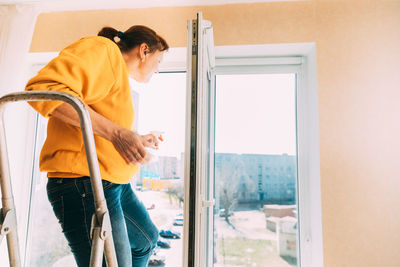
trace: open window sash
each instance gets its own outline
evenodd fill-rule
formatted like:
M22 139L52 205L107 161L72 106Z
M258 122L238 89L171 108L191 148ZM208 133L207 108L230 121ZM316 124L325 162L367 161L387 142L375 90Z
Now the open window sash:
M214 166L214 117L215 107L214 102L215 96L213 71L215 64L213 30L211 22L202 19L202 13L197 13L197 19L188 21L187 88L186 124L185 183L185 201L184 210L185 220L184 227L183 266L193 267L198 266L212 266L213 254L213 222L214 192L213 184Z

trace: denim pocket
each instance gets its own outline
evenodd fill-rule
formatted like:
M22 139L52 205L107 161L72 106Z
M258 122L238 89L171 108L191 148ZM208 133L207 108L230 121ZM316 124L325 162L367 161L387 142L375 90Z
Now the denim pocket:
M83 185L85 189L85 194L90 196L94 194L93 193L90 179L88 179L83 181ZM101 180L102 182L103 191L105 191L111 188L114 184L111 182L105 180Z
M102 180L103 190L106 190L112 187L113 183L105 180Z
M50 199L52 195L58 195L64 192L71 190L71 188L74 188L74 180L67 180L70 179L75 179L73 178L59 178L65 180L60 183L57 183L59 182L52 180L55 178L49 178L46 189L49 197L49 201L52 202L52 200Z

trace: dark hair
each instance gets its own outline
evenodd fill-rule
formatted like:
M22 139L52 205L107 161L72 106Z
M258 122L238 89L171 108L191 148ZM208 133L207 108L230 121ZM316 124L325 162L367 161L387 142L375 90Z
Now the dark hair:
M150 52L154 52L156 50L163 51L168 50L169 47L165 39L160 36L153 30L145 26L141 25L136 25L131 27L125 32L121 32L113 28L109 27L104 27L99 31L98 36L102 36L107 38L115 42L119 47L122 52L127 52L132 49L144 43L145 43L149 46ZM117 42L115 41L115 37L119 37L120 40Z

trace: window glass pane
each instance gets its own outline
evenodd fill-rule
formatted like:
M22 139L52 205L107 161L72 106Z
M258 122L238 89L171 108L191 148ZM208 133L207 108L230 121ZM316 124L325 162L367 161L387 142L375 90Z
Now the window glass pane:
M161 73L154 75L150 82L146 84L142 84L132 81L132 94L135 110L135 129L143 135L155 130L164 132L162 136L164 140L160 145L160 149L156 151L151 151L152 161L147 165L143 166L137 175L132 179L132 185L138 197L146 206L153 221L160 231L165 231L159 239L158 245L150 259L150 265L182 267L183 203L183 178L185 130L186 82L186 73ZM36 173L35 178L37 182L34 186L34 197L32 215L30 222L31 226L30 257L27 266L50 266L54 267L69 266L76 266L75 262L58 222L54 215L50 204L47 198L46 187L47 179L45 174ZM46 121L42 119L38 135L38 146L41 147L45 139Z
M214 211L214 266L267 266L280 267L297 265L298 235L296 191L297 186L296 145L296 124L295 120L296 110L296 75L294 73L282 74L216 75L215 174L215 197L216 203Z
M133 100L137 106L135 110L137 120L137 131L143 135L155 130L163 132L163 140L158 151L151 151L153 158L149 164L143 166L134 179L136 191L135 192L149 210L150 215L159 230L166 232L160 234L159 246L150 260L150 265L156 265L164 260L164 266L182 267L183 235L183 202L184 186L183 182L184 168L185 122L186 94L186 73L160 73L153 76L149 83L142 84L132 81L132 88L137 98Z
M72 255L70 249L64 236L63 236L61 228L55 216L54 216L52 208L47 198L46 187L46 178L44 174L39 179L43 181L37 185L35 195L35 204L32 221L33 224L31 230L30 253L29 264L26 266L51 266L55 267L68 266L76 266Z
M37 134L37 152L35 161L36 163L32 188L32 193L31 212L29 224L30 224L30 230L29 234L30 238L29 249L29 256L27 266L51 266L55 267L68 266L76 266L69 247L65 238L62 233L62 230L54 213L47 197L46 186L47 182L46 173L39 173L38 168L39 156L41 148L46 138L46 132L47 120L40 116L39 115Z

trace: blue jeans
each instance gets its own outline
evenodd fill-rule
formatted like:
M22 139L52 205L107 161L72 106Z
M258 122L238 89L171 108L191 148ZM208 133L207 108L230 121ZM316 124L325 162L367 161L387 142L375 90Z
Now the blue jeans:
M158 239L158 230L152 222L146 209L141 201L137 198L132 189L130 184L116 184L102 180L103 188L111 220L113 238L119 267L138 267L147 266L149 258L155 246ZM95 210L92 190L89 177L83 177L79 178L49 178L47 185L47 190L48 198L58 219L78 266L83 267L89 266L91 250L91 241L90 237L91 219ZM105 266L104 260L102 265Z

